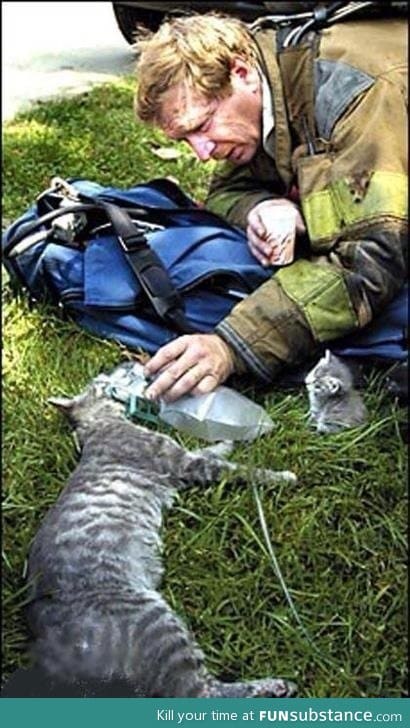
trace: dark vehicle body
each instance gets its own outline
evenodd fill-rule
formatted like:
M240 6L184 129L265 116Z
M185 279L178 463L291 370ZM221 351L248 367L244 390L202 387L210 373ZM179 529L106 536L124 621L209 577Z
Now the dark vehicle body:
M155 31L165 17L193 13L205 13L211 11L217 11L238 17L247 22L254 22L258 17L270 15L290 22L290 16L294 16L294 21L303 22L310 18L316 8L320 14L322 8L330 9L347 5L365 6L355 12L355 17L371 14L386 14L407 13L407 2L374 2L362 3L305 1L301 2L272 1L198 0L176 0L172 2L150 0L139 2L112 2L114 13L119 29L128 43L132 44L135 39L136 26L141 25Z
M213 0L207 2L203 0L177 0L173 2L154 1L143 2L113 2L114 13L119 27L126 40L131 44L134 40L135 29L137 24L141 24L155 31L161 23L165 16L178 15L195 12L202 13L213 11L218 11L239 17L247 22L251 22L262 15L273 14L302 13L312 11L318 2L277 2Z

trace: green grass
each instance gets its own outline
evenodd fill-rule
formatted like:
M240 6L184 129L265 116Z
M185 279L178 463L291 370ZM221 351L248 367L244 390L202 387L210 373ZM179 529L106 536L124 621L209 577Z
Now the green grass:
M272 434L253 444L236 448L233 458L260 466L293 469L299 483L259 487L270 535L286 583L310 641L298 625L286 601L266 550L251 488L223 481L204 491L197 489L184 493L166 518L164 532L166 569L163 592L193 630L206 655L209 669L229 680L278 674L297 680L301 697L397 697L405 693L406 639L406 452L399 430L406 414L385 397L379 375L373 374L364 393L371 417L365 428L320 437L306 426L307 399L304 391L259 393L254 396L267 407L277 426ZM114 366L125 354L116 344L97 340L45 308L30 310L24 301L10 298L6 289L3 311L4 356L3 425L3 657L4 675L27 662L28 635L23 612L26 596L24 572L29 544L46 510L55 500L76 459L72 438L58 414L47 405L47 397L60 393L75 393L93 376ZM4 125L4 217L14 220L55 175L84 177L123 187L158 176L172 175L192 196L203 197L210 169L195 163L188 150L172 161L163 162L151 152L151 146L170 144L159 134L136 124L132 111L132 81L128 78L116 84L98 88L83 97L44 104Z

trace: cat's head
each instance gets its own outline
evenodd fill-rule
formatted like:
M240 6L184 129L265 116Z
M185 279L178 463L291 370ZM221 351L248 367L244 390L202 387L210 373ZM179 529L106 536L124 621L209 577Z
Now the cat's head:
M308 374L305 379L305 383L309 391L319 394L326 394L330 397L334 396L338 396L345 393L351 389L353 385L353 378L349 368L340 358L327 349L324 355Z
M66 397L52 397L48 399L48 402L59 409L68 420L73 429L83 429L105 420L124 415L124 404L115 400L106 394L106 387L109 380L107 376L101 375L94 380L80 393L72 398Z

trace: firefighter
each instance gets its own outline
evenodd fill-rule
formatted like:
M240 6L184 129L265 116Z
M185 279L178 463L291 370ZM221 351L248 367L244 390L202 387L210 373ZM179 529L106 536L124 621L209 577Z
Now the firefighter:
M407 31L405 19L345 19L342 23L329 20L321 27L274 27L266 19L252 29L238 19L210 13L167 20L152 37L140 41L135 108L138 118L162 129L170 139L187 141L201 161L218 160L205 206L246 230L250 249L263 265L276 265L275 275L235 307L211 334L183 335L161 348L146 365L146 374L157 377L146 392L148 397L173 400L188 392L197 394L211 391L232 374L250 374L264 383L271 383L280 373L311 358L329 342L365 326L398 292L406 278L407 196Z

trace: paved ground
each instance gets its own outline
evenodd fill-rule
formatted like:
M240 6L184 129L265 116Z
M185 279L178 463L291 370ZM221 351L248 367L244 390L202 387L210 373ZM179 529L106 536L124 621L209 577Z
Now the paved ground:
M116 24L111 2L16 2L2 2L2 121L9 119L18 111L28 107L34 101L59 95L76 93L84 91L94 84L110 80L121 74L132 72L135 59L132 50L123 38Z

